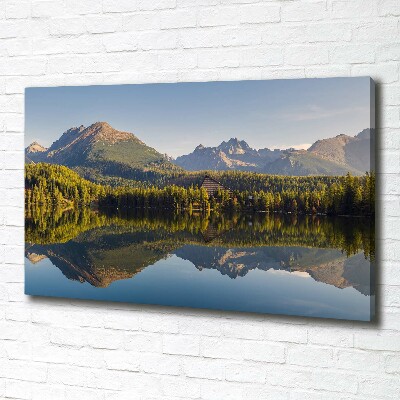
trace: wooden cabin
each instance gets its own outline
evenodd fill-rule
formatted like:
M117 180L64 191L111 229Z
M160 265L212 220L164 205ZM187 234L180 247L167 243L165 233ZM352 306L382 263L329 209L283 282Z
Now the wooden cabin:
M205 188L207 192L209 197L214 196L215 192L216 192L220 189L222 190L226 190L230 191L230 190L214 179L206 175L201 185L201 188Z

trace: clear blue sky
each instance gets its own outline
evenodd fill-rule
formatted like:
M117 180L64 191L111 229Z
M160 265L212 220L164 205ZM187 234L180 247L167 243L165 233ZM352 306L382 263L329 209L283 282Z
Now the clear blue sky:
M47 147L70 127L82 125L87 126L98 121L106 121L116 129L132 132L140 139L157 150L175 157L192 151L200 143L206 146L216 146L222 141L234 137L245 140L254 148L270 148L307 147L316 140L343 133L353 135L370 126L370 78L341 78L286 80L185 83L41 88L27 88L26 93L26 144L36 141Z

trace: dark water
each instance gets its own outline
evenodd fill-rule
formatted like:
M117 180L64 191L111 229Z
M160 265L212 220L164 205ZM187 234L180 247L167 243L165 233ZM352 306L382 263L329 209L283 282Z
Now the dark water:
M374 295L373 276L374 242L372 221L366 219L257 214L251 215L200 215L153 213L141 213L130 210L112 216L85 210L77 211L27 214L26 223L26 294L37 295L204 308L370 321L373 316Z

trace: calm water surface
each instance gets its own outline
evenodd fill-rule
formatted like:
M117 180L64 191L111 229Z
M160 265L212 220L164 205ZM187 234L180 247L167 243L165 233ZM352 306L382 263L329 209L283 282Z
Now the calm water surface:
M370 320L373 316L374 295L373 288L373 226L371 220L359 219L257 214L253 215L167 215L126 211L117 215L105 215L86 210L28 216L26 222L25 294L34 295L102 300L189 307L360 320Z

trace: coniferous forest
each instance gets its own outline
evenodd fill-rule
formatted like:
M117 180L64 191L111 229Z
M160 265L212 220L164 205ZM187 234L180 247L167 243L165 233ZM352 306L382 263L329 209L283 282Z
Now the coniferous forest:
M67 208L92 205L102 208L146 208L177 210L195 210L223 212L236 211L263 212L282 212L287 213L370 216L374 214L375 204L375 175L368 173L361 177L348 175L339 177L323 176L297 177L260 174L259 173L226 171L220 172L194 172L180 173L179 179L175 176L167 176L162 184L147 185L113 186L96 184L84 179L67 167L43 163L27 164L25 169L26 208ZM206 174L219 181L226 189L218 189L211 197L201 185L202 180Z

